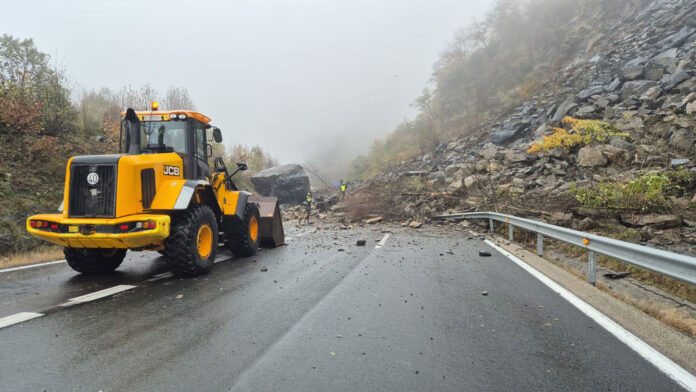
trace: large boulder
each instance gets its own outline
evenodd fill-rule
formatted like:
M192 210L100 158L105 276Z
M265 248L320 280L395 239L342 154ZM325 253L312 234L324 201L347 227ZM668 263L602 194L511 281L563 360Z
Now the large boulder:
M573 108L577 105L575 101L575 95L570 95L562 102L556 110L551 120L554 123L559 121Z
M604 166L609 162L603 153L602 148L598 146L586 146L579 150L577 158L577 165L583 167L591 167Z
M292 203L300 203L304 201L307 193L310 189L310 183L309 178L302 166L298 164L289 164L267 169L255 174L251 177L251 181L258 193L264 196L271 196L278 197L279 202L283 204Z
M505 124L500 128L491 134L491 140L494 144L499 145L503 145L508 143L520 137L524 133L529 130L529 124L522 122L516 122L514 123L509 123Z
M670 145L678 150L683 151L691 149L696 141L696 139L691 131L685 128L681 128L673 133L670 138Z

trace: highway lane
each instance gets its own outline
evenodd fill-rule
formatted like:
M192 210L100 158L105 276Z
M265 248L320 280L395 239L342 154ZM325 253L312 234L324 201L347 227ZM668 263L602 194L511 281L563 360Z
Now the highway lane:
M124 264L124 273L94 281L73 275L61 265L5 273L15 278L2 277L0 316L17 311L38 311L35 305L46 306L95 290L128 283L138 287L91 303L49 311L46 316L0 329L0 389L9 391L44 390L267 391L440 390L444 391L505 390L681 390L673 381L533 277L479 240L435 228L419 231L396 228L380 249L374 247L385 234L372 228L318 230L290 227L289 231L299 234L284 247L263 251L253 258L228 260L217 264L211 274L193 279L163 279L147 283L149 277L163 271L162 261L153 254ZM367 247L355 247L356 239L368 239ZM478 250L491 250L492 257L478 257ZM50 282L44 291L41 282Z

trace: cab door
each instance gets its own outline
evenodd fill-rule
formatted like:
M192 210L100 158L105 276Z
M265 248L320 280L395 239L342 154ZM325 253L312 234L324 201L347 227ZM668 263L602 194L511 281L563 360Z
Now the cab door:
M194 163L196 179L206 179L210 177L210 172L208 164L207 150L206 145L207 147L206 129L204 124L196 120L193 120L192 129L193 127L194 145Z

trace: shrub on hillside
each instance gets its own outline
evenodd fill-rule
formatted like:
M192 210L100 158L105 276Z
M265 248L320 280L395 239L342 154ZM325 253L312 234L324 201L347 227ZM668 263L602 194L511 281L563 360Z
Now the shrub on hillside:
M657 212L671 209L668 196L683 196L696 186L696 173L681 171L668 173L652 174L644 174L626 183L612 182L604 182L594 185L579 188L573 183L571 192L584 207L604 208L645 212Z
M585 146L596 142L605 143L613 136L617 136L627 137L628 133L621 132L613 125L603 121L597 120L591 120L577 119L570 117L563 118L563 124L569 127L569 131L563 128L553 128L554 132L550 135L543 136L542 141L533 143L528 152L533 153L543 151L548 151L554 149L562 149L567 151L576 146Z

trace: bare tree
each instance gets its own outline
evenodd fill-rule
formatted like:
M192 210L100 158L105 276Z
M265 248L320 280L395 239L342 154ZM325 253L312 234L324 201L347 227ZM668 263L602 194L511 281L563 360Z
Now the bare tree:
M196 107L191 96L188 91L185 87L175 87L171 86L167 91L162 101L162 106L164 109L171 110L185 109L190 110L196 110Z
M151 103L156 100L158 95L157 91L148 84L145 84L138 89L136 89L129 85L120 89L117 94L120 107L124 109L127 108L132 108L136 110L149 110Z

